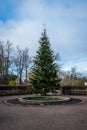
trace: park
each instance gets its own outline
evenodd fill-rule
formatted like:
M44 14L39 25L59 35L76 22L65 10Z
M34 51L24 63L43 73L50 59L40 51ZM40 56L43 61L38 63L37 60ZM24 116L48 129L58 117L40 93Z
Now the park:
M77 86L78 81L78 79L75 74L74 72L68 80L73 81L69 83L75 83L73 82L77 81L75 85L70 84L64 87L65 86L60 86L61 78L57 73L59 69L55 61L54 63L55 57L53 53L53 52L50 48L50 44L46 33L46 29L44 29L41 37L39 42L40 46L36 56L34 59L34 62L31 73L32 74L29 79L29 84L24 84L6 85L4 84L0 85L0 92L1 96L0 97L0 129L3 130L49 130L47 129L54 130L86 130L87 128L87 122L86 124L87 118L86 114L87 112L87 91L86 86L81 86L83 82L82 82L78 85ZM20 83L22 83L22 79L20 79ZM67 83L64 80L63 83Z

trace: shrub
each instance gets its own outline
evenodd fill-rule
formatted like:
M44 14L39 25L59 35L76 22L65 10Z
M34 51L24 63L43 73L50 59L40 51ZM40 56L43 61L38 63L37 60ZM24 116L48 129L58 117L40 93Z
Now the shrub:
M16 85L16 81L14 80L10 80L9 83L9 85Z

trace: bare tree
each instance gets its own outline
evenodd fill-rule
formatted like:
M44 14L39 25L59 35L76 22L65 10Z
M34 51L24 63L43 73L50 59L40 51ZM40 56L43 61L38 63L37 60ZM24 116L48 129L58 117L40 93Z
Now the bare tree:
M21 85L22 81L22 73L24 64L23 61L23 56L22 51L18 46L17 48L17 52L15 62L15 64L17 68L17 74L19 77L20 81L19 81Z
M19 47L18 47L15 49L17 50L12 52L12 43L9 41L3 42L5 41L0 41L0 83L8 84L8 83L12 76L14 77L15 74L17 74L19 78L20 84L22 84L22 80L24 77L27 84L27 76L29 67L31 60L29 54L29 49L27 48L22 49Z
M31 62L31 59L29 55L29 49L25 48L24 51L24 62L25 74L25 80L27 85L28 76L27 78L28 75L28 72L29 66Z
M3 83L8 83L8 79L9 75L8 77L9 73L10 63L11 49L12 43L11 45L10 41L7 41L6 43L2 41L0 41L0 75L2 83L5 82Z
M17 73L19 77L19 83L22 84L23 73L24 74L25 72L26 76L25 75L26 78L26 83L27 81L27 75L30 62L29 52L28 54L29 50L27 48L23 49L22 49L19 47L17 47L17 50L15 62L17 70Z
M0 41L0 74L1 84L3 82L4 72L4 66L3 62L4 60L4 45L3 41Z
M11 65L11 55L12 43L9 41L7 41L5 50L6 54L5 52L6 57L5 55L6 62L5 60L6 64L6 68L5 66L6 70L6 77L8 77L10 65Z

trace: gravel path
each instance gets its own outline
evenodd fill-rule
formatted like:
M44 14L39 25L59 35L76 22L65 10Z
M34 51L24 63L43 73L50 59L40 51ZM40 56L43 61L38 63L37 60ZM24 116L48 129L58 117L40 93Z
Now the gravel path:
M10 105L5 104L4 101L5 99L9 99L14 98L21 97L23 96L10 96L6 97L0 97L0 130L87 130L87 96L70 96L75 98L84 99L86 102L83 104L75 105L61 105L57 106L35 107L28 107L24 106Z

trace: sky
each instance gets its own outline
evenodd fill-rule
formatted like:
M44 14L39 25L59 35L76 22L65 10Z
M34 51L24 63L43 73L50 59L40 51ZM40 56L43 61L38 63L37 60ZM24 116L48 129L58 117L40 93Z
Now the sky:
M63 70L70 70L71 67L76 66L78 69L78 71L86 74L87 72L87 0L0 0L0 41L4 40L5 41L9 40L13 43L14 47L18 46L18 44L21 48L28 47L30 51L30 56L35 56L36 52L38 49L39 44L38 42L40 37L43 30L43 25L46 25L47 33L48 36L51 44L51 47L55 54L58 52L61 58L60 63L62 67Z

